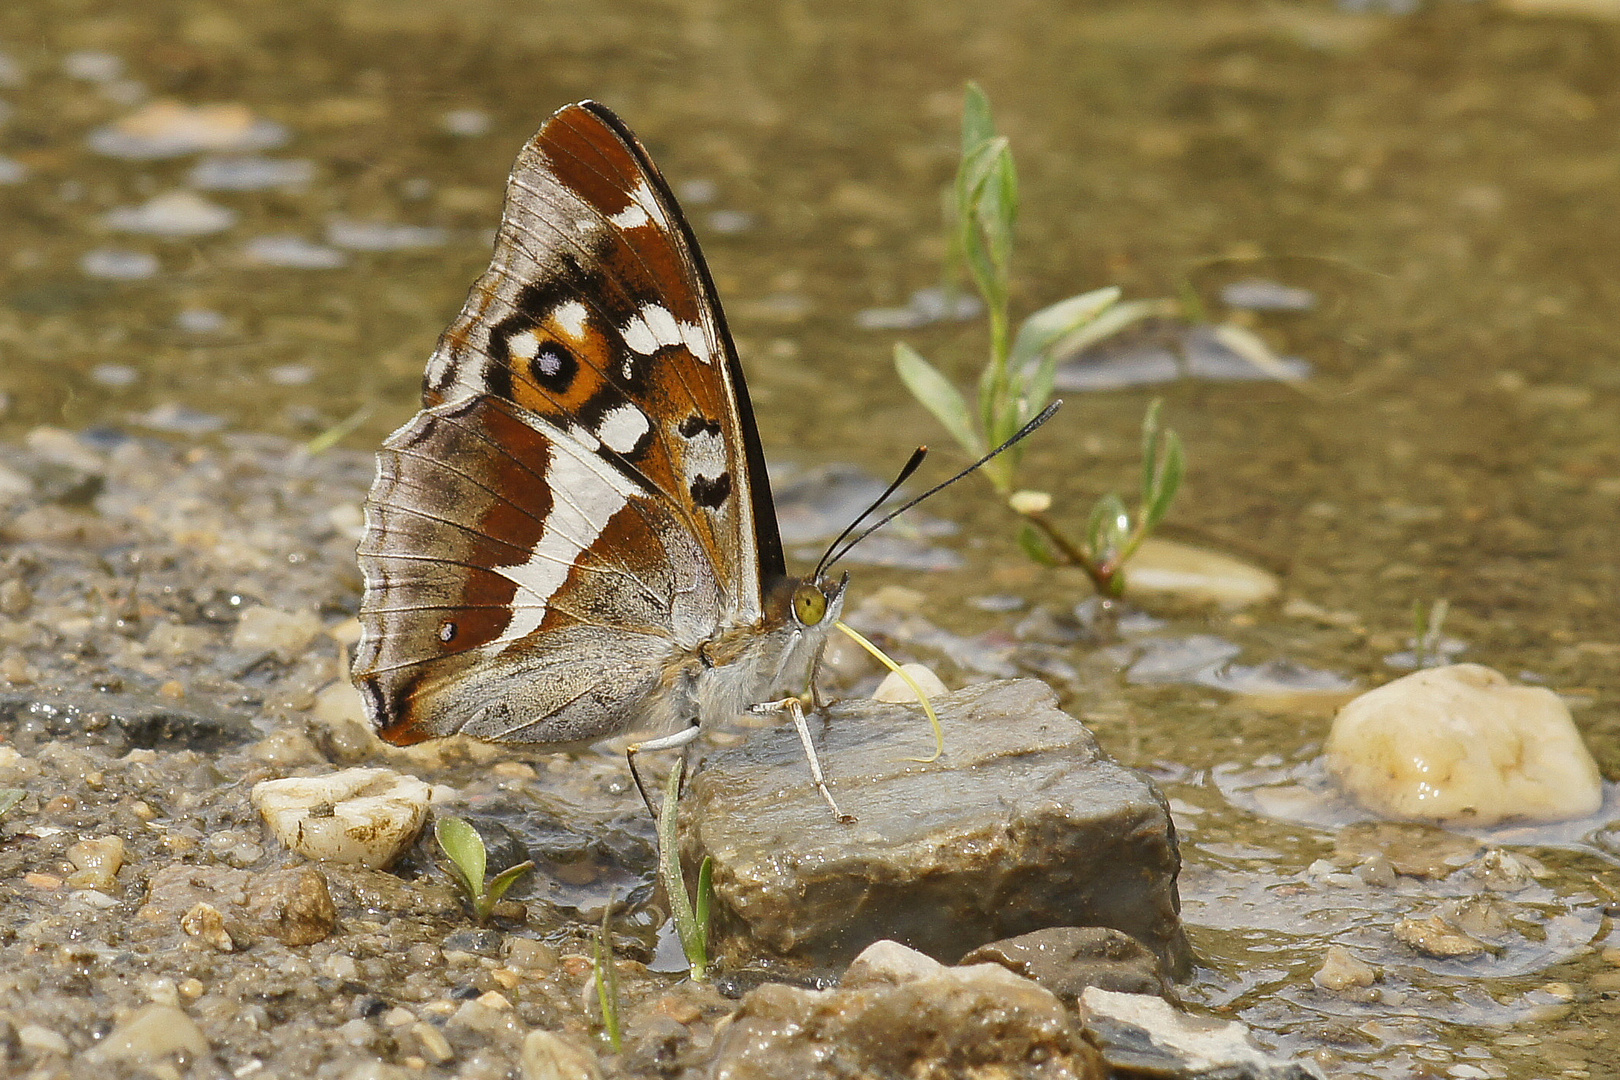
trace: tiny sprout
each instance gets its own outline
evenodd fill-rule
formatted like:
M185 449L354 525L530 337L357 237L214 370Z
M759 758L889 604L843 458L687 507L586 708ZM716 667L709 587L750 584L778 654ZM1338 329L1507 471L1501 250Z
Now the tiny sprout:
M678 801L684 767L679 765L672 770L666 785L663 803L657 825L659 868L681 945L689 964L692 979L697 982L706 982L708 962L707 950L712 892L712 859L706 856L700 867L696 900L689 898L680 865L677 833Z
M606 1036L614 1052L622 1052L622 1030L620 1018L620 993L611 937L611 918L615 897L610 893L597 933L593 953L593 973Z
M457 817L440 817L435 824L435 838L449 861L452 877L463 893L477 922L482 924L488 921L496 904L518 878L534 866L530 860L508 868L486 883L487 850L482 837L469 823Z

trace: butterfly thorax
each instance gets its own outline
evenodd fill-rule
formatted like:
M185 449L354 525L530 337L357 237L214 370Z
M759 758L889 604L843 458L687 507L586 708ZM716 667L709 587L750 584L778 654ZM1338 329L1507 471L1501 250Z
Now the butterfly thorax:
M783 578L767 590L764 616L748 625L725 627L693 649L680 651L666 663L663 691L651 702L646 726L659 730L694 721L704 724L731 719L755 705L781 693L803 693L808 686L828 634L842 613L846 580Z

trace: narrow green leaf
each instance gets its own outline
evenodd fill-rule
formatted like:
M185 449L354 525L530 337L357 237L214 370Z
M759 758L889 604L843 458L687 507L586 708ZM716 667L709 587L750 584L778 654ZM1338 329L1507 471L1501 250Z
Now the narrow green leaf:
M938 370L912 348L902 342L895 345L895 365L898 374L908 388L963 448L973 455L983 455L986 446L975 428L967 405L959 390Z
M1159 419L1163 400L1155 397L1150 403L1144 417L1141 430L1141 461L1140 498L1144 507L1152 502L1158 471L1159 435Z
M27 794L26 789L12 788L0 788L0 816L6 814L25 798Z
M1004 148L1004 140L992 140L964 156L956 179L957 234L963 260L976 286L992 309L1004 308L1006 292L1003 270L1004 259L1000 260L985 229L983 209L986 202L999 203L999 196L986 194L987 190L996 180L998 150Z
M470 824L458 817L446 816L435 821L435 838L461 879L468 896L475 904L483 894L486 869L486 848L481 836Z
M1164 448L1161 468L1157 474L1150 497L1144 506L1142 527L1144 535L1156 528L1166 515L1180 487L1184 475L1185 461L1183 447L1178 435L1173 431L1166 431L1164 437Z
M1173 314L1175 307L1173 302L1160 299L1120 302L1099 314L1097 318L1076 328L1051 346L1050 350L1058 360L1070 357L1088 347L1117 334L1137 322L1150 317Z
M963 114L962 147L964 156L983 143L994 137L995 133L990 104L987 95L976 82L970 81L966 84Z
M1051 396L1059 354L1051 347L1065 337L1095 319L1118 300L1121 291L1116 287L1106 287L1060 301L1036 312L1024 320L1013 343L1008 367L1023 384L1024 403L1018 419L1020 424L1046 406Z
M1032 525L1026 522L1019 531L1017 539L1020 548L1034 563L1049 567L1059 566L1059 561L1052 552L1044 536Z
M694 910L695 920L700 938L704 945L705 954L709 931L713 893L713 869L714 859L706 854L700 866L698 878L696 902Z
M690 967L692 978L702 982L706 977L706 941L700 931L680 866L678 838L678 800L683 770L678 764L667 781L657 829L660 871L679 940Z
M603 919L598 931L594 955L598 1002L602 1013L604 1026L609 1042L615 1052L622 1052L622 1033L619 1014L620 997L618 980L611 939L611 916L615 897L611 893L604 908Z
M497 903L509 888L524 874L535 867L531 860L510 867L498 875L489 882L486 892L490 909Z
M1118 301L1121 291L1118 286L1109 286L1066 298L1034 312L1024 320L1019 329L1013 345L1011 356L1015 369L1022 369L1043 354L1051 344L1097 317L1104 311Z
M1097 563L1106 563L1119 551L1129 533L1129 518L1125 507L1118 495L1110 493L1101 497L1094 506L1088 522L1087 535L1089 552Z

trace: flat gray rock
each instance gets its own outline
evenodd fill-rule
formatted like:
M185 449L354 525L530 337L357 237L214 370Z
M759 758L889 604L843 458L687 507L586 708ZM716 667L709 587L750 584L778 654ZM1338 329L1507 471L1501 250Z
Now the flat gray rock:
M932 751L931 733L919 707L863 701L840 702L809 722L833 792L856 823L836 822L809 782L804 755L790 725L754 733L744 745L713 755L699 768L682 803L683 864L694 869L706 855L714 857L715 954L730 966L774 962L801 969L839 969L871 942L893 938L949 964L979 945L1053 926L1109 926L1131 935L1150 949L1168 972L1184 973L1189 963L1176 886L1179 857L1173 825L1163 798L1146 778L1105 758L1084 726L1057 708L1054 691L1036 679L985 683L934 700L947 739L945 755L927 765L910 759Z

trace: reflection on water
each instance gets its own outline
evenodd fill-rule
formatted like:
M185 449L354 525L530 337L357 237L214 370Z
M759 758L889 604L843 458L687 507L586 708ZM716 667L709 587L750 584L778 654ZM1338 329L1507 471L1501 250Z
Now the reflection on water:
M11 439L36 426L138 426L188 440L225 428L312 437L371 406L353 446L371 446L413 410L425 356L485 261L512 152L557 105L590 95L623 112L690 203L743 354L768 452L805 466L848 461L878 475L938 432L900 389L889 362L899 334L961 373L984 351L983 325L932 301L946 251L938 226L939 193L953 166L962 80L983 82L1017 154L1024 191L1016 311L1109 283L1131 298L1174 297L1310 366L1305 385L1189 379L1079 395L1027 446L1029 476L1068 506L1133 486L1139 421L1151 393L1188 444L1191 473L1170 523L1286 567L1284 606L1237 613L1162 610L1164 641L1220 643L1205 657L1099 654L1066 619L1085 587L1022 562L1001 509L968 483L942 495L932 512L963 525L960 536L909 540L962 560L960 572L862 568L857 593L898 582L927 592L920 611L873 610L871 623L965 677L1036 670L1054 681L1115 754L1161 771L1189 829L1184 897L1205 961L1190 997L1238 1013L1282 1044L1329 1053L1338 1069L1476 1077L1546 1073L1536 1040L1558 1033L1565 1075L1584 1079L1582 1033L1618 1023L1595 980L1614 880L1613 828L1576 852L1542 847L1542 835L1493 837L1544 858L1550 877L1506 898L1507 946L1476 961L1428 962L1392 943L1390 926L1467 892L1463 876L1371 886L1325 854L1341 818L1298 809L1316 796L1311 763L1331 710L1310 680L1380 682L1411 634L1412 604L1445 598L1471 658L1590 699L1577 720L1611 779L1620 771L1620 635L1613 525L1620 496L1620 372L1614 352L1620 205L1620 25L1453 0L1425 5L1201 2L866 5L822 11L795 5L581 4L522 8L493 0L195 3L17 0L0 9L0 426ZM1382 972L1376 996L1332 996L1310 982L1332 941ZM1181 674L1141 678L1155 662Z

